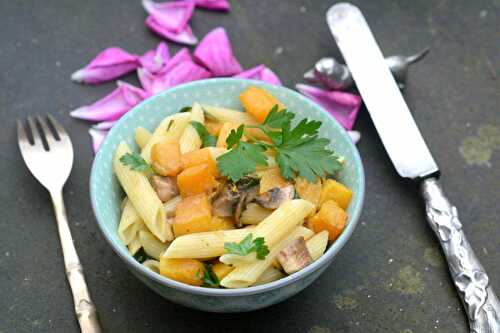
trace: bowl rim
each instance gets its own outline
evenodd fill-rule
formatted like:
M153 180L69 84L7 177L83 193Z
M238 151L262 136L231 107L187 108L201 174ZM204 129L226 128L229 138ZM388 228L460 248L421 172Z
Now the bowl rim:
M99 228L104 237L115 253L130 267L157 283L183 292L205 296L215 296L236 297L259 294L272 290L287 286L311 274L321 268L326 268L328 264L345 245L350 238L357 225L364 205L365 189L365 176L363 164L358 149L352 141L348 140L350 147L353 152L355 163L359 170L360 196L358 209L354 211L346 228L336 240L319 259L298 272L269 283L245 288L227 289L208 288L188 285L162 276L152 271L140 263L125 250L116 245L108 236L106 231L97 214L96 199L92 190L97 174L97 158L103 150L98 151L93 160L91 170L89 182L89 189L92 209ZM165 99L164 95L168 95L185 89L189 89L204 84L208 81L216 83L232 82L236 83L255 84L261 87L282 90L308 103L327 116L345 137L349 137L347 131L339 124L337 120L319 105L297 92L284 86L278 86L255 80L231 78L214 78L195 81L179 85L148 98L135 106L122 117L118 121L115 125L127 122L129 118L146 104L153 103L158 99ZM109 133L116 131L119 126L113 126ZM105 140L109 138L108 134Z

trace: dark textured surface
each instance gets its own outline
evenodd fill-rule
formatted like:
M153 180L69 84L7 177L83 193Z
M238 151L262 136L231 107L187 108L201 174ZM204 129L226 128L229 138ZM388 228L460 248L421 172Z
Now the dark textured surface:
M65 194L71 228L103 326L108 332L141 332L152 331L185 332L312 332L467 332L466 322L435 241L425 223L420 199L416 187L397 177L365 111L355 127L364 134L359 147L366 168L367 188L365 208L358 229L332 266L308 289L289 300L271 308L247 314L220 315L197 312L169 303L148 289L130 274L101 236L92 214L88 194L88 180L92 157L86 123L68 117L69 110L97 99L112 89L113 84L91 87L72 84L68 76L103 48L114 45L139 53L156 45L158 39L147 31L143 24L145 15L138 1L27 1L0 1L0 48L0 100L2 120L0 135L0 212L0 332L78 332L70 293L65 278L60 248L48 195L25 168L16 145L14 119L47 112L55 113L72 136L76 160ZM498 28L500 5L499 1L424 1L355 1L363 10L385 54L413 52L429 44L432 53L412 69L406 95L408 103L444 174L443 182L451 200L458 207L468 237L490 276L493 286L500 292L500 232L498 206L500 199L500 145L498 141L500 89L498 74L500 49ZM338 53L324 21L324 12L334 1L246 1L235 1L229 15L197 10L191 24L199 38L218 24L228 28L237 56L246 68L263 62L274 69L289 87L301 80L301 73L320 57ZM477 130L488 125L490 135L477 137Z

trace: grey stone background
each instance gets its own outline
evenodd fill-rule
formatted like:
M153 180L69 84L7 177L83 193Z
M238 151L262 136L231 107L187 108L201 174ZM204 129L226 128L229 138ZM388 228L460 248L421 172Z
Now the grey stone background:
M314 284L292 299L267 309L250 313L226 315L202 313L172 304L158 296L132 276L104 240L95 223L89 200L88 181L92 157L87 124L69 117L68 111L97 99L113 89L113 83L92 87L73 84L68 77L102 49L114 45L139 54L153 47L159 42L143 25L145 15L139 1L99 0L75 1L0 1L0 113L2 117L0 136L0 332L78 332L78 326L73 313L71 295L66 283L58 238L48 195L24 166L16 144L15 119L49 112L57 116L72 136L75 152L75 164L65 192L71 228L102 323L107 332L301 332L318 333L361 332L467 332L467 326L437 244L424 221L422 205L415 185L397 177L365 110L355 126L363 135L359 148L364 161L367 179L366 201L360 224L350 241L331 266ZM500 151L499 18L500 4L499 0L379 1L357 0L385 54L410 53L429 45L432 50L425 60L413 67L405 94L408 103L443 172L442 180L452 202L457 205L468 237L490 276L494 287L500 292L500 231L498 205L500 198ZM263 62L275 70L289 88L301 80L301 74L320 57L339 54L325 23L324 12L335 1L260 1L234 0L231 12L226 14L197 10L192 20L192 28L199 37L220 24L228 29L237 57L246 68ZM125 80L136 82L132 75Z

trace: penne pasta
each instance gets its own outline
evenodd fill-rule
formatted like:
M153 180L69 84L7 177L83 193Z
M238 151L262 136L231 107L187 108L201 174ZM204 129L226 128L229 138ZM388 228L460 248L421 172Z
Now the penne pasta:
M321 257L325 251L328 244L328 235L329 235L328 231L324 230L315 235L305 243L309 252L313 260L314 261Z
M163 204L163 207L165 211L167 218L173 217L175 213L175 210L179 202L180 203L182 201L182 197L179 195L171 199Z
M200 148L202 144L201 138L195 128L189 123L185 128L179 140L180 152L182 154L190 152ZM204 124L204 115L203 111L201 107L198 103L194 103L190 113L191 116L190 121L196 121L200 123Z
M224 243L229 242L239 242L254 230L253 228L245 228L243 229L238 229L198 233L188 234L177 238L172 242L163 256L167 258L194 258L201 259L218 257L225 254Z
M300 226L293 229L287 236L274 246L269 248L270 251L264 260L255 260L255 262L237 267L220 282L221 285L227 288L244 288L253 285L264 272L267 269L271 266L278 253L292 241L302 236L307 240L315 234L310 229Z
M141 172L131 170L129 167L122 164L120 158L124 155L132 152L125 142L121 142L117 149L113 161L113 169L122 187L126 193L131 203L150 231L163 242L169 240L173 240L173 235L170 224L166 223L166 216L162 203L149 182L148 178Z
M168 243L164 243L159 241L153 234L145 230L141 230L139 233L139 240L144 251L151 257L158 260L162 254L168 247Z
M220 147L208 147L209 150L212 157L214 161L216 161L218 157L228 152L228 150L224 148Z
M135 235L134 237L128 245L128 250L131 255L134 255L140 250L141 246L141 244L138 235Z
M138 127L135 131L135 140L140 149L142 149L146 146L148 141L151 139L152 135L148 130L142 127Z
M122 213L118 229L118 235L125 245L128 245L137 234L141 230L145 230L146 226L127 197L124 201Z
M285 277L285 276L280 270L273 267L268 267L257 280L254 285L259 285L269 283Z
M159 265L160 265L159 261L151 259L149 259L145 261L141 264L143 265L154 272L159 274Z
M257 224L259 223L269 216L273 211L269 209L264 208L261 206L255 203L249 203L246 208L242 213L240 218L240 222L243 224Z
M190 113L179 113L174 115L166 117L155 130L147 143L144 147L141 152L141 157L147 162L151 162L151 149L153 145L159 142L166 141L170 141L174 142L178 140L182 134L188 123L191 117Z
M257 260L255 252L250 253L250 254L243 256L235 254L228 253L221 256L220 255L219 261L227 265L235 266L235 267L251 263L256 261Z

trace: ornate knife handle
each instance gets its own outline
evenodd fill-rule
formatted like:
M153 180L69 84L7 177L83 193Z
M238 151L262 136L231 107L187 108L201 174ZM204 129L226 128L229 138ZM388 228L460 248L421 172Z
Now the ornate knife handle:
M428 178L423 181L421 190L425 200L427 220L439 240L446 258L452 278L468 316L470 327L470 332L477 333L500 333L500 303L489 282L489 277L480 263L466 238L459 220L456 207L452 206L446 198L440 185L436 178Z

